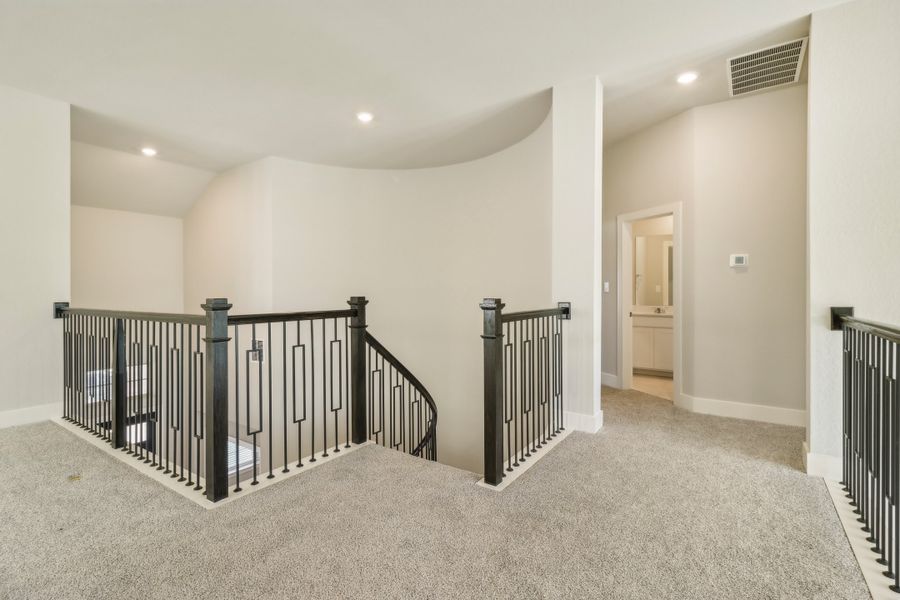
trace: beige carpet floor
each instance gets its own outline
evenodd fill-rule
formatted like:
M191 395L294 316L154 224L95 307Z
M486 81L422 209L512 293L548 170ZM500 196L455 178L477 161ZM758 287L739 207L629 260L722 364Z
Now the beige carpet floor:
M573 433L501 494L475 485L477 475L370 446L213 511L204 510L49 422L0 431L0 597L13 599L198 598L383 598L854 599L870 597L822 482L800 472L802 429L690 414L673 407L672 403L635 392L604 391L605 428L596 435Z

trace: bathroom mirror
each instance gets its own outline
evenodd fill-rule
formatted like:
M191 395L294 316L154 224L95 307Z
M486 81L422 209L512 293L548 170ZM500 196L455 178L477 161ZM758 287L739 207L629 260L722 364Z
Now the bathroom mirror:
M634 235L634 270L633 274L634 294L634 305L643 306L673 306L674 257L673 250L672 235Z

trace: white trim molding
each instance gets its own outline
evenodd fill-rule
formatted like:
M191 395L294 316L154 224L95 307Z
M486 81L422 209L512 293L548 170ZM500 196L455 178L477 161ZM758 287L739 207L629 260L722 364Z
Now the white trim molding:
M613 374L604 372L601 372L601 381L602 385L615 388L620 389L619 378L617 374Z
M601 409L593 415L590 415L568 411L564 411L564 426L576 431L580 431L593 434L597 432L602 428L603 422L603 413Z
M723 400L695 397L682 392L675 403L679 407L692 412L718 416L765 422L776 424L803 427L807 425L807 414L805 410L791 409Z
M271 479L261 477L257 485L245 485L241 493L230 491L227 497L217 502L208 501L205 495L192 487L188 487L160 471L124 452L114 449L110 443L75 424L60 418L55 418L51 421L82 440L87 442L122 463L130 466L146 477L152 479L206 510L211 510L238 500L258 491L304 473L333 460L338 460L359 449L375 442L367 441L359 445L355 444L348 448L342 448L340 455L333 452L327 456L318 455L314 463L309 462L309 456L303 458L305 466L301 468L292 468L290 473ZM198 484L205 487L205 479L198 476Z
M879 555L872 551L873 545L867 540L868 534L863 532L854 510L839 483L832 481L825 481L826 487L835 507L841 523L860 568L873 600L894 600L898 595L889 588L892 580L884 576L884 567L878 564L877 559Z
M804 467L808 475L814 477L820 477L826 480L836 482L840 482L842 478L843 468L841 459L830 455L810 453L808 443L804 441L803 446L803 453Z
M673 327L673 394L677 399L683 387L682 381L683 367L682 316L685 304L682 292L683 258L683 231L682 202L678 202L618 215L616 219L618 240L617 247L617 269L616 273L617 289L617 307L616 314L617 340L616 351L619 389L631 389L633 370L631 313L633 304L633 292L631 283L631 273L633 268L632 243L632 225L634 221L669 215L673 217L674 302Z
M62 402L57 403L47 404L0 412L0 429L15 426L45 421L60 417L62 414Z
M572 429L566 429L553 438L544 443L540 449L531 452L531 455L526 462L520 463L518 467L509 472L506 472L500 484L496 486L491 485L485 482L483 476L475 485L494 491L502 491L512 483L526 471L534 465L554 447L567 437L571 433Z

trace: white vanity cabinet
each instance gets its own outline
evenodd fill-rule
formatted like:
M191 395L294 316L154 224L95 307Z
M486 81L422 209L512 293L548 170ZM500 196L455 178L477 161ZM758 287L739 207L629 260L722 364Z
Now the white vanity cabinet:
M632 337L633 363L633 368L672 373L673 368L673 354L672 315L642 315L634 314L633 319L633 333Z

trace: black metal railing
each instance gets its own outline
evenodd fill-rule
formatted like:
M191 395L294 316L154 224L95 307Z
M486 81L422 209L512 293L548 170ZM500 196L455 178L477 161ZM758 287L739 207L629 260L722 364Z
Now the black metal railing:
M900 328L854 318L853 308L832 308L832 329L843 330L843 418L842 455L843 477L842 482L863 530L879 557L877 561L886 567L884 574L893 580L892 590L900 593L900 515L898 511L898 496L900 492L900 407L898 403L898 376L900 372Z
M64 303L55 304L55 316L63 319L64 359L64 417L174 478L201 490L214 502L242 489L242 484L257 485L261 477L272 478L369 440L430 460L436 460L436 407L429 393L404 365L366 332L365 297L353 297L348 309L308 312L229 315L230 304L224 299L208 299L202 315L143 313L70 308ZM375 371L385 378L379 390L372 386Z
M366 332L368 387L368 408L370 437L383 446L431 460L436 460L436 439L437 409L432 397L416 377L370 334Z
M508 313L502 313L504 305L499 298L486 298L480 306L483 310L484 328L482 337L484 341L484 471L485 483L498 486L507 472L512 472L563 430L564 403L563 384L563 321L571 319L571 303L563 302L553 309Z

